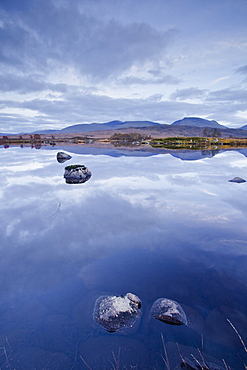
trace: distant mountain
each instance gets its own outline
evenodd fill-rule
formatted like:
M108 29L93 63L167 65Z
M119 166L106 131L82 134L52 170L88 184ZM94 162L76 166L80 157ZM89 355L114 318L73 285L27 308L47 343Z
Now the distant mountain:
M222 129L226 128L228 127L224 126L213 120L209 120L196 117L186 117L182 119L174 122L173 121L172 125L186 126L201 127L206 127Z
M133 128L137 129L142 128L159 128L165 125L156 122L148 121L123 121L115 120L110 122L102 123L80 124L68 126L60 130L38 130L31 133L33 134L37 133L42 134L64 134L81 133L85 133L97 131L103 131L107 130ZM228 128L212 120L208 120L196 117L186 117L181 120L176 121L169 125L164 126L179 126L197 127L202 128L206 127L222 129L226 129Z
M146 133L154 137L162 134L165 136L204 136L203 132L204 128L216 128L221 131L221 137L246 137L247 125L240 129L230 129L227 127L220 124L213 120L208 120L197 117L186 117L177 121L176 121L171 124L162 124L150 121L124 121L124 122L117 120L104 123L78 124L66 127L60 130L37 130L30 133L33 134L37 133L45 135L60 134L68 134L109 131L111 136L116 130L126 132L126 130L133 132L133 130L138 131L146 131ZM110 129L114 132L110 133Z
M102 123L80 124L69 126L65 128L58 131L56 132L59 133L63 134L70 133L89 132L103 130L107 130L123 128L138 127L138 128L143 127L147 127L156 125L160 125L157 123L149 121L124 121L126 122L118 121L110 121L112 122Z
M57 132L57 130L53 130L52 129L48 130L38 130L30 133L33 134L52 134Z
M200 160L198 159L206 158L210 158L224 151L222 150L179 150L174 150L169 153L174 157L179 158L182 160L191 161Z

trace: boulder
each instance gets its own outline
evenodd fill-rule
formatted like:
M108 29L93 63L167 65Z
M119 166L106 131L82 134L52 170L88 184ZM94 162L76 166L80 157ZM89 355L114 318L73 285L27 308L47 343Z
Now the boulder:
M186 325L187 323L187 319L185 313L182 308L177 302L170 299L162 298L158 298L151 307L150 316L158 320L171 325Z
M93 315L95 322L99 324L105 328L109 332L124 331L129 328L133 328L138 322L140 318L141 314L141 301L138 296L128 292L125 296L102 296L97 299L95 303Z
M57 155L57 160L59 163L63 163L68 160L72 158L70 155L63 152L58 152Z
M92 175L88 168L83 165L73 165L65 167L65 170L64 177L66 181L66 183L71 184L83 183L89 180Z
M239 183L243 183L247 181L240 177L235 177L232 179L228 181L230 182Z

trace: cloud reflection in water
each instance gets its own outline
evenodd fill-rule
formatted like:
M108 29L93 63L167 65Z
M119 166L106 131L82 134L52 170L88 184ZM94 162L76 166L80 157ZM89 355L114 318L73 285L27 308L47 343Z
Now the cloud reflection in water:
M245 270L246 254L246 184L230 184L227 179L236 173L244 177L247 165L241 154L233 152L220 154L216 157L187 162L167 155L159 155L151 157L113 157L72 154L74 163L82 163L92 170L93 175L89 182L79 185L66 185L63 178L64 165L57 163L55 151L9 149L1 156L4 165L1 169L2 185L0 203L2 209L0 226L1 248L0 277L5 283L1 290L4 317L9 316L10 302L19 309L18 301L27 305L31 297L44 305L49 312L69 315L83 332L90 329L89 311L96 296L106 293L123 294L131 290L144 301L144 318L140 329L149 338L149 330L160 333L161 327L148 323L145 314L153 301L160 297L171 298L185 305L189 312L196 312L203 324L194 325L193 330L197 333L204 329L205 340L213 341L212 329L217 319L221 329L228 332L219 318L222 312L239 323L242 336L245 323L243 298L246 292L247 278ZM6 319L5 330L9 330L10 321ZM223 343L217 333L217 345ZM176 334L167 329L167 336ZM84 318L79 315L75 312L84 312ZM191 321L195 323L195 313ZM89 306L83 306L86 300ZM184 339L179 335L182 344Z

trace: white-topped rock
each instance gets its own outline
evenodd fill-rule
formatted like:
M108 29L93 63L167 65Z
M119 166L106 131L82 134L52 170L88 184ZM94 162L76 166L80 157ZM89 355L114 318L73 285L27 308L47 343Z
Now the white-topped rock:
M160 321L173 325L182 325L187 324L187 319L185 313L180 305L180 304L173 300L164 298L160 298L156 300L152 306L150 313L152 317Z
M128 293L124 296L101 296L96 300L93 315L94 320L108 331L111 332L115 332L120 330L124 330L128 328L132 328L137 322L141 315L140 307L141 307L141 299L132 293Z

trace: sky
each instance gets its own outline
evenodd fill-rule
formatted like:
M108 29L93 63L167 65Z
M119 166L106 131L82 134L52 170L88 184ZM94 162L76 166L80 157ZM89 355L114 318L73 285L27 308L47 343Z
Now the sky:
M194 116L214 120L233 129L247 125L247 0L47 0L0 0L0 132L9 133L31 132L35 130L60 129L74 124L112 121L147 120L168 124L185 117Z

